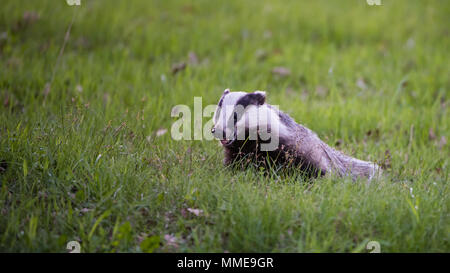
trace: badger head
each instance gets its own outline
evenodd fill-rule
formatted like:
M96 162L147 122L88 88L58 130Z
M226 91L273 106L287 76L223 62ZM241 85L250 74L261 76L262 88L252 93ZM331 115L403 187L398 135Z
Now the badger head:
M273 137L278 130L274 130L273 125L278 125L279 118L275 109L265 103L266 95L264 91L256 91L248 93L240 91L232 92L227 88L223 93L218 103L218 106L214 115L214 124L212 131L215 138L219 139L223 146L227 147L233 144L237 140L254 140L259 139L268 140Z

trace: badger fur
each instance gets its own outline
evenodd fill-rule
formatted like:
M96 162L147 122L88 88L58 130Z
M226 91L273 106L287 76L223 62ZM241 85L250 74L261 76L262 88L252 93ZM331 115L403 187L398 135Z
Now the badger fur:
M227 88L220 98L217 109L214 115L214 124L212 131L214 137L220 140L225 152L224 164L228 165L244 158L255 159L259 162L265 162L269 158L274 162L288 166L294 166L304 171L309 175L314 177L333 174L341 176L350 176L354 179L361 177L371 179L380 174L381 170L377 164L348 156L332 148L325 143L311 130L297 123L289 116L266 102L266 96L264 91L246 92L231 92ZM272 143L272 149L262 149L264 145L270 146Z

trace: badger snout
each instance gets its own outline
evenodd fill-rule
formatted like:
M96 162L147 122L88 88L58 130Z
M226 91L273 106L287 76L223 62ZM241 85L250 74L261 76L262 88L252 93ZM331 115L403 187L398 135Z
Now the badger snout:
M216 139L220 140L221 144L225 146L228 145L232 144L235 141L236 137L236 131L231 129L228 129L224 130L221 128L217 127L213 127L211 130L211 132Z
M225 139L225 132L219 128L217 128L214 126L213 128L212 126L211 132L214 137L214 138L221 139Z

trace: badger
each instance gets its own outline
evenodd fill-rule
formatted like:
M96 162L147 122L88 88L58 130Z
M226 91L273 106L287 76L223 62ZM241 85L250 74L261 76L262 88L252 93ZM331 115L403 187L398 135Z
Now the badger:
M213 126L211 130L213 136L219 140L224 150L224 164L229 165L239 161L254 162L258 164L267 164L268 160L273 163L298 168L309 176L316 177L335 174L342 177L349 176L354 180L360 177L370 180L380 175L381 169L376 163L356 159L332 148L324 142L311 130L295 122L291 117L274 106L266 103L266 93L262 91L247 92L239 91L231 92L226 88L219 101L213 117Z

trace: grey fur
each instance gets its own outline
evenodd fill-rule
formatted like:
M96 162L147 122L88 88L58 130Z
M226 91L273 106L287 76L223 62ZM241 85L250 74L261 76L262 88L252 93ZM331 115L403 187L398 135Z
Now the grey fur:
M252 141L236 141L229 145L223 145L225 154L224 164L227 165L247 156L258 158L258 156L265 157L268 155L278 163L292 165L302 169L312 176L319 176L332 174L336 174L340 176L350 176L354 179L361 177L365 177L371 179L381 174L381 168L376 164L372 162L364 161L351 157L330 147L318 137L316 133L305 127L297 123L288 115L279 110L276 110L282 123L288 128L289 132L288 136L280 136L278 149L268 153L259 151L258 140Z

